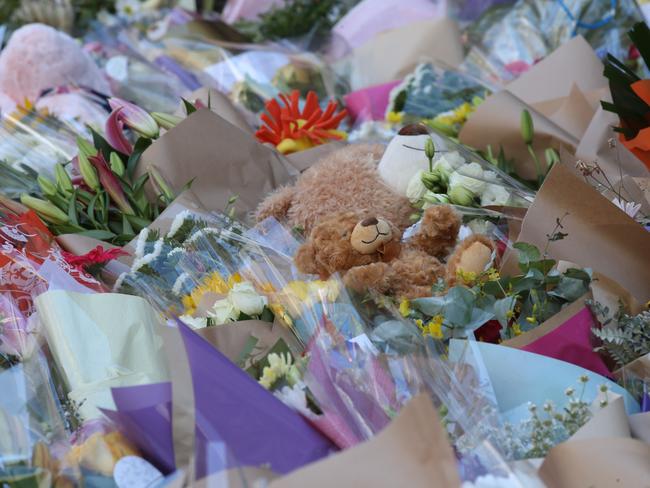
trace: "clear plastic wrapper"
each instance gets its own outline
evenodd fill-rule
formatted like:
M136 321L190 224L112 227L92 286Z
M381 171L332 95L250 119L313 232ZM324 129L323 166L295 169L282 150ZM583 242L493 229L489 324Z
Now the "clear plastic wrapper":
M628 59L630 44L625 34L640 17L636 2L631 0L604 0L596 3L584 0L562 0L550 4L543 0L519 0L513 4L509 2L488 10L467 29L470 49L469 59L488 59L493 64L502 68L504 73L512 79L575 35L581 34L591 45L601 58L610 53L621 59ZM471 51L478 51L476 58Z

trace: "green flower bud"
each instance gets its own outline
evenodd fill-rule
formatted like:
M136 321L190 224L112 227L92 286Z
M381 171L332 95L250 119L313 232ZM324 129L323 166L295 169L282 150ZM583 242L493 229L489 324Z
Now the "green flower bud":
M170 203L177 197L167 182L157 169L155 166L149 166L148 170L152 183L157 192L169 203Z
M54 182L45 176L40 175L37 177L37 181L44 195L48 196L52 196L56 195L57 191L56 184L55 186Z
M67 194L72 192L74 188L70 177L65 169L62 164L56 163L54 169L55 177L57 186L62 192Z
M184 118L174 115L157 112L153 112L150 114L159 126L167 130L171 129L180 123Z
M471 207L474 203L475 197L474 193L461 185L457 185L449 191L448 195L450 202L457 205Z
M93 156L97 154L97 150L91 143L80 137L77 137L77 143L80 155L83 154L87 158Z
M446 204L451 203L447 195L433 192L429 191L424 195L423 200L428 203L435 204Z
M100 187L100 185L97 173L93 165L89 162L88 157L80 151L78 155L78 159L80 172L83 179L87 186L96 192Z
M424 147L425 154L428 159L431 160L434 158L435 154L435 148L433 140L430 136L425 142Z
M69 222L69 218L67 214L50 202L33 197L23 193L20 198L21 203L27 207L37 212L38 215L47 221L56 224L64 224Z
M117 153L111 151L110 158L110 167L113 172L114 173L121 177L125 174L125 167L122 160Z
M426 188L430 190L440 182L440 179L438 175L434 172L424 172L421 177L422 182Z
M533 141L534 127L532 117L529 111L525 109L522 111L521 118L521 133L524 141L526 145L531 145Z
M552 166L560 161L560 159L559 155L555 149L551 148L547 148L545 151L545 158L547 163L547 167L550 169Z

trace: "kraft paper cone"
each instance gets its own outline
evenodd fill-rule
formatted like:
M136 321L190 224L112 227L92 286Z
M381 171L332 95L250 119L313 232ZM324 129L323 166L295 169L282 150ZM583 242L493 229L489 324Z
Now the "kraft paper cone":
M303 349L289 330L276 322L272 323L256 320L249 320L199 329L194 331L210 343L235 364L240 361L242 352L251 336L257 339L255 350L256 354L261 356L267 352L281 339L288 345L295 357L299 356Z
M608 178L613 181L618 180L622 175L639 176L648 176L648 171L643 163L621 144L618 141L618 137L612 128L619 125L618 117L614 114L606 111L599 107L575 150L576 157L587 162L597 162ZM612 138L617 141L614 148L609 147L609 142ZM609 101L608 97L603 99Z
M579 141L586 131L597 109L589 100L585 94L579 89L577 85L573 85L572 89L567 97L545 103L533 104L531 106L544 115L557 125L569 133ZM601 89L597 93L604 93Z
M370 440L331 457L303 468L270 483L269 488L328 488L333 486L348 487L354 486L363 487L381 486L386 487L408 486L410 488L450 488L460 486L455 457L437 413L430 399L423 393L412 399L386 428Z
M424 21L410 24L403 27L382 32L352 52L350 56L337 63L337 71L345 71L347 67L351 69L350 77L351 91L402 79L416 68L421 61L438 61L455 68L463 61L463 52L458 25L451 19L442 19L437 21Z
M204 87L192 92L188 101L194 102L200 100L206 108L209 102L210 108L213 112L243 131L251 134L254 132L252 128L256 120L253 114L245 112L237 107L226 95L219 91ZM185 115L185 110L182 106L177 113Z
M495 152L502 146L507 156L514 159L516 172L523 178L531 180L536 179L537 172L521 134L520 120L522 111L526 109L530 112L535 129L534 148L541 164L545 165L544 151L548 146L559 150L562 144L574 148L580 143L578 139L530 106L513 94L507 91L502 91L492 95L479 105L462 129L459 138L462 143L481 150L490 145Z
M205 108L192 114L174 128L163 135L144 152L136 173L136 178L144 173L149 166L155 166L174 188L180 188L193 178L192 191L207 210L218 211L225 209L231 196L238 196L235 206L238 217L244 217L246 213L252 212L266 195L279 186L290 182L298 173L282 156L273 149L261 144L253 137Z
M581 36L577 36L561 46L514 81L507 85L506 89L529 104L537 103L568 96L575 84L583 93L609 86L607 80L603 75L603 64L585 39Z
M592 406L593 417L576 432L567 442L592 439L615 438L631 438L631 432L628 420L623 399L621 396L610 393L608 393L609 401L608 405L602 408L597 405ZM599 402L598 398L594 403ZM610 398L615 395L614 399Z
M551 488L650 488L650 445L634 439L616 438L604 438L573 441L560 444L550 450L539 471L540 478Z
M629 415L628 419L631 431L633 437L650 445L650 412Z
M633 297L643 304L650 298L650 281L647 274L650 269L650 233L587 184L574 175L562 165L555 165L549 174L524 219L518 241L535 245L541 250L545 248L548 240L547 235L556 227L556 219L564 217L562 231L568 234L564 239L549 243L548 252L550 257L574 262L581 267L588 267L614 280L630 292ZM515 252L507 252L501 268L505 275L519 271Z

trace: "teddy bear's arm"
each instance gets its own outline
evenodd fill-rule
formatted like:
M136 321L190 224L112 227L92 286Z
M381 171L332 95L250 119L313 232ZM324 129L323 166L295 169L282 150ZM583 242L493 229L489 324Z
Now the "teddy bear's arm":
M416 233L410 240L409 244L413 247L418 248L433 256L440 257L445 257L451 250L455 246L461 223L460 215L451 206L445 205L436 205L426 209L421 220L419 229Z
M277 189L263 200L257 208L255 218L259 222L269 217L273 217L280 221L285 219L290 208L295 194L295 186L285 186Z
M385 293L390 290L394 271L388 263L380 262L376 262L370 264L353 267L346 272L343 279L346 286L358 292L364 292L370 288L380 293Z

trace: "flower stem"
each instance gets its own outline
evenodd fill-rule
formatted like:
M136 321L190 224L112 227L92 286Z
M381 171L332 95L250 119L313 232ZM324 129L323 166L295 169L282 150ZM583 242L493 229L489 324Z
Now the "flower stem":
M527 148L535 164L536 169L538 186L541 187L544 177L543 173L542 172L539 160L532 146L532 144L527 144Z

